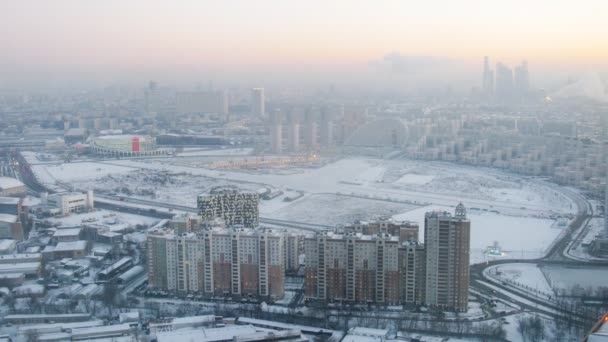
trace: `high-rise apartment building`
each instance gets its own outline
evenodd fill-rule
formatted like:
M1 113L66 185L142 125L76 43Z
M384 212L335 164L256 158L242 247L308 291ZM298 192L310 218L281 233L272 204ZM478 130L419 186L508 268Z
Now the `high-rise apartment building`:
M212 189L209 193L199 195L197 202L199 213L203 222L208 222L218 218L222 219L227 226L241 225L245 227L256 227L259 222L259 195L254 192L243 192L235 189L223 188Z
M198 292L210 296L257 296L278 299L284 297L284 283L285 259L283 234L269 229L262 229L207 227L196 233L177 234L171 230L151 233L148 237L148 278L151 287L182 293Z
M305 262L305 294L308 298L325 301L342 301L360 303L400 304L410 306L427 305L447 310L466 311L468 303L470 222L466 217L466 209L459 203L454 216L446 212L428 212L425 217L425 244L418 243L418 225L414 223L394 221L390 219L356 223L332 232L320 232L306 238L304 242Z
M466 311L468 303L469 268L470 232L470 221L466 218L466 208L460 203L456 208L454 216L447 212L431 212L425 214L425 242L426 266L425 303L430 306L451 310Z
M300 266L300 256L303 252L304 244L304 236L300 234L294 233L290 233L288 234L284 234L284 245L285 261L284 263L286 272L291 273L296 273Z
M400 297L402 304L412 306L422 305L425 301L425 285L426 259L424 246L415 240L411 240L402 243L399 250Z
M148 277L148 287L156 289L167 289L167 255L166 244L168 239L173 233L173 231L155 230L148 233L146 246Z
M399 304L400 300L399 279L399 243L398 238L385 233L381 233L374 235L366 235L350 232L343 233L333 232L320 232L313 236L306 238L304 244L306 258L305 277L305 295L310 298L328 301L343 301L361 303Z

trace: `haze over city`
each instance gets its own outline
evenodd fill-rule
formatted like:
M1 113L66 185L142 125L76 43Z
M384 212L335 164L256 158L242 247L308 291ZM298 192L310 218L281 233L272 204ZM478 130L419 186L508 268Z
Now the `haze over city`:
M608 6L605 1L512 1L500 4L484 1L356 1L310 1L294 3L283 1L127 1L86 2L61 0L43 1L2 1L0 28L3 52L0 58L1 86L14 84L30 86L84 84L90 85L129 84L153 78L168 83L190 85L203 79L227 85L261 82L277 85L302 84L308 86L325 86L330 83L347 87L354 82L369 82L369 86L382 87L382 82L413 78L422 84L468 90L478 81L471 73L485 54L512 65L526 59L535 68L534 83L541 87L557 87L587 71L606 73L608 56L606 14Z
M311 1L4 0L0 6L0 342L445 342L608 341L608 1L437 1Z

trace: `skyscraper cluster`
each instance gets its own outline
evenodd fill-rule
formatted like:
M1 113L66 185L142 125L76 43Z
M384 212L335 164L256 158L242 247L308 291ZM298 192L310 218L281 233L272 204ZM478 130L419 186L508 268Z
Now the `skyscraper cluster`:
M400 241L400 236L411 234L414 227L402 224L392 225L401 228L391 231L384 229L366 234L356 226L351 226L342 231L328 232L320 232L306 239L304 247L306 258L305 267L305 295L309 298L324 301L337 301L357 303L374 303L390 305L425 305L447 310L466 311L468 302L469 268L470 223L466 216L466 209L459 203L453 216L447 212L430 212L425 215L425 245L421 244L416 239ZM383 226L388 229L389 224Z
M484 56L484 65L482 77L482 94L487 99L494 99L500 101L507 101L524 97L529 94L530 88L528 65L527 61L524 61L513 70L505 64L497 62L495 71L490 69L490 65L489 56Z

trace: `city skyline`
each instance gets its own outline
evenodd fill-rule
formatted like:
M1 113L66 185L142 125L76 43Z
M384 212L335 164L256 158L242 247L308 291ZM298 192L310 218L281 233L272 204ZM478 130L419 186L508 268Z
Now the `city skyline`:
M109 2L86 4L70 1L46 3L25 1L1 5L4 53L0 58L0 74L4 75L1 85L57 82L93 82L99 84L157 79L179 83L213 79L219 82L244 82L256 80L289 85L298 80L310 83L327 82L333 78L341 85L352 79L373 81L384 74L387 62L392 75L401 67L408 76L436 82L470 85L475 77L469 75L483 55L498 56L505 64L514 64L526 59L537 71L537 81L542 84L553 82L586 70L605 72L608 66L608 48L603 40L608 31L601 15L607 11L608 4L600 1L586 1L585 5L539 1L531 4L519 1L505 6L495 6L478 1L454 4L438 1L424 4L387 1L381 3L336 1L330 4L314 1L294 6L276 1L266 1L254 4L242 1L212 2L187 2L176 5L158 2ZM420 66L427 66L423 75L417 75ZM442 69L439 75L433 73L436 68Z

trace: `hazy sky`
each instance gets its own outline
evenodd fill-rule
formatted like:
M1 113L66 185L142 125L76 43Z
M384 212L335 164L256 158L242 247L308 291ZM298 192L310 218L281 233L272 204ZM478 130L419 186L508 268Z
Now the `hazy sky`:
M147 0L13 0L0 0L0 76L6 80L24 78L98 77L108 80L126 75L146 79L158 76L205 74L207 79L243 73L253 78L275 73L281 76L306 74L319 75L328 73L345 74L361 72L394 50L405 56L428 56L479 66L484 55L513 64L525 58L535 70L595 68L604 71L608 65L608 1L511 0L405 1L308 0L304 1L274 0L161 1Z

